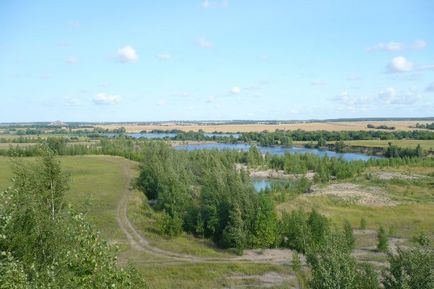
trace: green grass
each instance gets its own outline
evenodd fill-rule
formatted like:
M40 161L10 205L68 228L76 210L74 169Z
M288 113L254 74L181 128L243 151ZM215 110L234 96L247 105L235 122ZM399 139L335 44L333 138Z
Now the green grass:
M231 280L228 276L236 274L249 275L260 275L269 272L277 272L283 275L290 275L291 271L289 266L258 264L194 264L172 265L160 265L156 265L148 266L141 269L141 271L148 282L151 288L183 288L187 289L206 288L232 288L233 286L240 285L240 281L235 280ZM276 288L293 288L289 285L296 285L287 283L282 286ZM244 283L239 288L250 287ZM261 288L256 285L250 284L254 288ZM256 282L253 280L248 280L252 283Z
M380 147L384 148L387 147L389 142L400 147L407 148L414 148L419 144L421 145L422 149L427 150L434 149L434 140L356 140L352 141L343 141L348 145L354 146L373 147Z

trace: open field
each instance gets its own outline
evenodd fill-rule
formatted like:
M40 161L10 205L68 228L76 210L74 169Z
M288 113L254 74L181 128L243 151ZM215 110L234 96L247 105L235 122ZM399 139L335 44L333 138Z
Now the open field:
M419 144L421 145L422 149L427 150L434 150L434 140L356 140L352 141L343 141L348 145L354 146L371 147L380 147L384 148L388 146L389 142L400 147L407 148L414 148Z
M309 131L325 130L328 131L341 131L346 130L350 131L361 130L377 130L375 129L368 129L366 125L371 124L377 126L382 125L393 126L398 130L415 130L410 126L415 126L417 122L422 123L427 121L350 121L346 122L318 122L271 124L220 124L222 125L212 124L208 125L204 124L187 124L183 125L171 123L155 125L132 125L128 124L124 125L120 124L98 125L96 126L106 129L114 129L124 127L129 132L135 132L157 130L168 130L197 131L202 130L205 132L212 132L216 131L221 132L260 132L265 130L272 131L277 129L282 130L295 130L299 129Z

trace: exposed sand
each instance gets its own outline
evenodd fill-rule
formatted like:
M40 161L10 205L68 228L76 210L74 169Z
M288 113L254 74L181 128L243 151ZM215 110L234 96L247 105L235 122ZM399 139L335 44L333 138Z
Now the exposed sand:
M399 172L381 171L376 172L372 173L372 175L382 180L402 179L403 180L413 180L423 178L424 176L416 174L406 174Z
M386 193L380 188L376 187L372 187L366 188L350 183L340 183L336 184L331 184L324 188L313 187L313 193L306 194L306 196L315 196L326 195L335 196L344 200L352 202L358 205L368 206L373 207L392 206L397 205L397 202L392 200L386 196Z
M226 277L228 283L237 283L226 286L225 288L275 288L276 286L280 286L290 284L291 287L283 287L286 288L299 288L297 284L297 277L293 274L279 274L281 273L270 271L272 272L267 272L261 275L249 275L237 273L232 274Z
M310 180L313 180L315 173L310 171L305 174L287 174L282 170L276 170L268 169L264 170L258 169L248 169L247 165L241 164L236 164L236 169L239 170L249 171L249 176L253 178L266 179L272 179L293 180L299 179L303 177L304 177Z

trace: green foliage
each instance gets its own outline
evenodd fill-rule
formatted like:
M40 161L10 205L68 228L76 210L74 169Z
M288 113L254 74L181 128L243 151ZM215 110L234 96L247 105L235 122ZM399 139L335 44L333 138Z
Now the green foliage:
M430 240L428 236L428 235L423 232L422 232L418 235L414 237L413 236L413 241L414 241L421 246L426 247L428 247L430 244Z
M353 229L351 223L347 220L344 221L343 229L343 233L345 241L345 243L350 250L354 248L355 240L354 234L353 233Z
M245 224L242 218L241 209L237 206L236 206L230 210L229 214L229 218L228 222L223 231L221 244L222 243L224 247L231 248L235 248L237 253L241 255L246 245L246 233Z
M258 248L264 248L273 247L278 245L279 239L279 232L278 221L276 213L274 207L274 203L271 197L263 193L258 194L258 199L255 210L255 215L253 218L253 222L251 232L248 239L251 247Z
M304 252L308 246L311 239L311 235L307 220L308 220L308 215L301 210L293 210L290 214L284 213L282 217L282 227L283 245L289 248L296 250L300 252Z
M9 252L0 251L0 289L30 289L30 285L28 281L27 282L27 277L20 262L14 259Z
M183 220L177 215L171 215L163 211L163 213L159 222L160 222L160 229L163 234L170 237L175 237L181 234L182 230Z
M433 270L434 266L434 251L427 247L403 250L399 247L396 254L388 253L388 258L389 266L383 271L383 284L385 289L430 289L434 288L434 274Z
M246 247L275 246L278 239L278 226L274 205L270 197L256 194L251 186L249 177L243 172L236 171L235 164L238 153L234 152L204 151L186 152L173 150L164 143L152 142L142 148L145 160L141 165L141 171L136 184L149 198L157 201L156 209L164 211L163 220L161 228L166 235L176 236L181 232L180 228L195 235L212 239L218 245L225 248L234 247L240 252ZM250 154L262 158L256 150L252 149Z
M251 146L249 149L248 153L247 151L247 162L250 166L255 167L261 164L262 164L262 156L256 146Z
M311 248L317 248L322 246L330 232L330 226L329 221L315 210L313 210L308 214L301 210L295 210L288 214L284 214L282 217L282 227L283 245L300 252L305 252Z
M389 143L389 145L386 149L384 155L387 158L419 158L423 157L424 153L419 143L415 149L407 148L401 148L391 143Z
M367 222L365 218L361 218L360 223L360 229L362 230L366 230L367 226Z
M355 259L351 255L345 243L345 238L337 233L328 235L327 240L323 245L313 250L308 251L307 256L308 264L311 266L312 276L310 283L310 288L315 289L375 289L379 288L378 280L375 273L371 267L365 263L361 269L357 264Z
M386 252L388 249L388 237L386 232L382 225L381 227L380 225L378 232L377 233L377 239L378 241L377 246L377 250L381 252Z
M292 259L291 266L292 270L297 273L300 272L301 268L301 262L300 257L298 253L299 252L294 251L292 255Z
M67 177L62 171L59 163L52 154L48 153L34 164L25 165L17 160L14 169L14 181L12 187L0 195L0 288L139 288L147 286L133 269L122 270L118 268L113 250L85 220L83 214L78 214L64 205L63 196L68 187Z

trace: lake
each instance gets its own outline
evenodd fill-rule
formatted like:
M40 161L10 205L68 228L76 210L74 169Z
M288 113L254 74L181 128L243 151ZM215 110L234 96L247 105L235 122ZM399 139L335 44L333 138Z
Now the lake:
M137 139L158 139L171 138L176 137L178 133L165 133L149 132L147 133L127 133L124 135ZM204 136L211 138L221 138L226 137L239 138L241 134L232 133L234 134L228 133L204 133ZM104 133L103 135L110 137L116 137L120 135L121 134L111 133Z
M376 156L370 156L365 154L357 153L339 153L332 151L313 148L291 147L282 147L276 146L268 147L256 146L261 153L266 154L282 155L286 153L309 153L317 155L321 157L332 157L341 158L348 161L359 160L366 161L372 158L380 158ZM209 150L213 149L222 150L227 150L248 151L251 145L247 144L238 144L216 143L203 143L201 144L193 144L179 145L175 147L178 150L185 150L189 151L196 150Z

